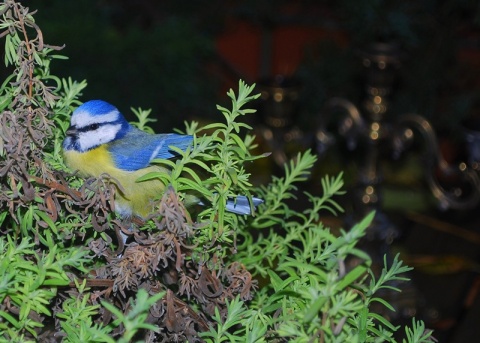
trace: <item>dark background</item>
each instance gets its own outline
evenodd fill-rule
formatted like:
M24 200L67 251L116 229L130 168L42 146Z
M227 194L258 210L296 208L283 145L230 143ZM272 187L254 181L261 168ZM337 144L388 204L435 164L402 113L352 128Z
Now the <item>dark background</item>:
M39 10L36 18L44 32L45 40L51 44L65 45L63 52L70 60L55 63L53 72L79 80L88 79L89 87L84 93L84 99L102 98L115 104L125 112L132 106L150 108L171 127L190 117L211 117L215 111L214 103L225 98L225 90L235 86L239 77L251 83L267 76L282 74L299 78L304 86L302 114L308 121L331 95L345 94L352 98L359 97L357 79L360 68L353 51L377 40L398 42L407 53L396 98L395 112L415 111L431 119L440 127L449 127L471 114L471 109L478 97L479 47L479 9L475 1L314 1L253 0L249 1L190 1L186 3L175 1L83 1L71 2L49 0L32 2L31 7Z
M322 107L331 96L344 96L358 104L363 93L361 77L362 67L356 52L372 42L396 42L404 53L388 120L394 120L405 113L414 112L426 117L435 126L445 158L452 164L465 158L465 145L462 124L466 119L478 118L480 89L480 4L476 1L393 0L389 1L372 0L308 1L257 0L231 1L210 0L172 1L127 0L79 1L30 1L31 9L39 9L35 19L43 31L45 43L66 46L62 53L70 58L66 61L56 61L52 66L52 74L89 82L81 100L103 99L115 105L132 120L130 107L152 108L158 133L183 127L183 121L193 119L204 121L221 120L214 104L228 105L226 91L237 86L238 78L251 83L279 74L295 80L302 86L294 123L308 137L316 127ZM440 211L431 198L423 180L418 159L403 159L399 162L386 162L386 182L385 209L399 230L400 236L390 249L403 251L406 260L418 265L418 256L428 257L432 262L412 274L415 291L405 293L415 305L405 315L414 315L427 321L428 326L435 329L439 342L474 342L478 336L480 323L478 248L479 242L458 232L479 233L477 209ZM326 172L346 170L347 184L356 170L348 162L351 155L342 148L337 148L321 159L307 188L311 192L319 192L319 178ZM256 168L259 182L279 170L268 160ZM418 214L427 215L428 220L420 223ZM407 189L407 193L395 192L397 188ZM401 305L405 299L393 299Z

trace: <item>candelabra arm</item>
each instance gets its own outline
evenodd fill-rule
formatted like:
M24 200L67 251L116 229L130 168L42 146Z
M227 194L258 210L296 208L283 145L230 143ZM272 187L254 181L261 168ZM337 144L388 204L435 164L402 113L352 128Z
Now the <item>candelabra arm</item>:
M364 126L364 122L358 109L352 102L344 98L336 97L327 102L326 107L332 109L337 108L344 109L348 115L349 118L351 118L353 126L360 127Z
M333 111L340 111L343 116L338 127L338 131L347 141L347 146L349 150L354 150L356 147L359 134L365 127L364 121L357 107L353 103L346 99L338 97L335 97L328 101L325 105L322 115L322 124L316 133L317 149L320 155L324 153L328 148L330 146L334 144L335 140L331 134L327 131L326 126L330 121Z
M402 117L398 124L398 131L394 136L394 156L399 157L402 153L414 139L414 130L420 134L426 150L425 154L426 156L425 161L427 165L426 172L426 180L433 195L438 199L441 208L466 209L471 208L478 204L480 197L480 180L476 172L470 168L463 162L458 165L450 165L443 157L440 151L436 134L429 121L419 115L413 114L409 114ZM467 182L470 187L467 195L459 188L448 190L443 187L436 176L437 169L442 175L453 176L458 175L462 180Z

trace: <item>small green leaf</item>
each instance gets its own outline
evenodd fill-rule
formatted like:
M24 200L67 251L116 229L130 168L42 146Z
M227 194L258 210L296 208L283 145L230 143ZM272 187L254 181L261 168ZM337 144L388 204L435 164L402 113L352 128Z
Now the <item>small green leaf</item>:
M1 310L0 311L0 316L4 318L11 324L16 328L19 329L21 328L21 325L19 321L18 321L12 316L8 313Z
M308 308L306 313L305 314L304 318L305 322L309 322L315 318L313 317L319 316L320 312L322 308L325 304L327 302L328 298L324 296L319 296Z
M369 300L370 304L372 302L377 302L382 304L387 308L392 311L395 312L395 311L394 307L385 300L381 298L377 297L374 297Z
M347 287L353 285L355 281L361 277L366 273L368 269L366 266L362 265L358 265L355 267L344 276L339 282L337 286L338 290L342 290Z
M319 276L319 280L323 282L326 282L327 278L327 273L319 267L312 265L296 261L292 261L288 262L285 262L280 265L279 268L291 267L295 268L299 270L312 272L318 276Z
M387 320L387 319L380 315L376 313L371 312L367 315L377 320L380 324L386 327L390 330L394 332L397 331L400 326L396 326L396 327Z

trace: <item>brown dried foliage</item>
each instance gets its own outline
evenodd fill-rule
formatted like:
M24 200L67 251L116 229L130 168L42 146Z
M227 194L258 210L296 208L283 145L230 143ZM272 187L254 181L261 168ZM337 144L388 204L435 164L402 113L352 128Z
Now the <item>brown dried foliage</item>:
M109 262L104 266L94 271L93 284L100 282L105 288L95 292L96 300L102 298L114 303L120 308L128 310L128 299L138 288L143 288L153 295L161 291L167 291L166 296L151 309L148 321L157 324L162 330L160 334L148 333L145 339L149 342L187 341L191 342L200 341L197 336L197 332L206 330L212 323L210 319L217 307L222 315L226 315L226 300L231 300L239 295L242 300L250 300L257 285L249 272L239 264L235 262L217 271L209 270L206 265L192 258L197 225L192 221L184 205L170 187L165 193L159 204L158 211L152 219L156 230L145 233L136 229L130 233L134 238L132 243L127 244L121 256L116 256L102 239L91 241L89 246L97 256L103 256ZM195 304L201 311L196 311L191 304Z
M78 271L69 271L72 278L70 286L59 289L55 304L51 304L52 318L40 318L45 322L52 321L51 325L38 332L40 341L55 341L62 337L53 335L51 331L60 332L59 321L53 321L56 312L61 311L62 301L72 295L79 295L72 279L88 279L88 285L92 290L90 300L91 304L99 304L101 300L109 301L125 312L129 311L129 299L141 287L152 295L165 290L167 295L150 309L148 321L161 327L161 333L147 332L140 333L146 342L199 341L198 332L206 330L212 324L211 317L217 307L222 315L226 315L226 301L239 296L244 300L250 300L257 285L249 272L241 265L236 262L224 265L221 261L213 261L217 269L209 270L207 261L195 260L193 252L195 248L195 235L200 224L195 223L172 188L167 190L158 205L158 212L150 218L155 229L140 231L135 223L113 218L115 183L110 181L108 175L98 180L86 180L80 189L74 189L69 185L72 175L62 171L54 170L43 161L44 151L51 151L54 130L52 105L59 97L34 74L35 63L31 52L41 52L45 47L40 29L28 16L28 9L13 1L6 1L9 5L5 13L14 19L19 32L23 33L23 41L18 53L20 61L14 73L22 73L21 79L14 84L21 90L12 101L8 109L0 114L0 208L8 211L9 215L1 229L1 234L9 234L20 239L24 234L17 229L22 216L29 206L36 206L53 220L59 228L59 233L55 239L65 246L69 245L73 236L81 236L75 242L87 241L96 265L103 265L85 275L78 275ZM91 225L98 232L112 233L95 239L89 234L79 229L73 231L67 228L65 218L73 215L79 225ZM37 252L41 254L45 248L38 236L48 224L38 218L28 233L35 238ZM103 307L96 321L106 325L114 319ZM131 242L124 247L121 243L120 231L132 237ZM117 251L113 251L110 236L120 245ZM4 311L10 311L7 298L0 307ZM113 335L121 335L123 328L118 326ZM2 37L12 33L11 29L0 33ZM78 249L86 249L81 244Z

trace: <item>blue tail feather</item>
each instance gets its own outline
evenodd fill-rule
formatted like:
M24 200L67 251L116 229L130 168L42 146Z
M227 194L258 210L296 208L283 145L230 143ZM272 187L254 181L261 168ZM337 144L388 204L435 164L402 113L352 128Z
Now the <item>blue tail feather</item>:
M250 203L248 197L239 195L234 199L229 199L227 202L226 207L227 211L238 214L243 215L251 215L251 210ZM255 208L262 203L263 203L263 200L259 198L253 197L252 198L252 204L254 208Z
M251 215L251 209L249 199L245 196L240 195L233 199L228 199L226 205L226 210L233 213L241 215ZM252 197L252 204L254 208L263 203L264 202L261 198ZM206 204L201 201L198 201L197 204L203 206Z

